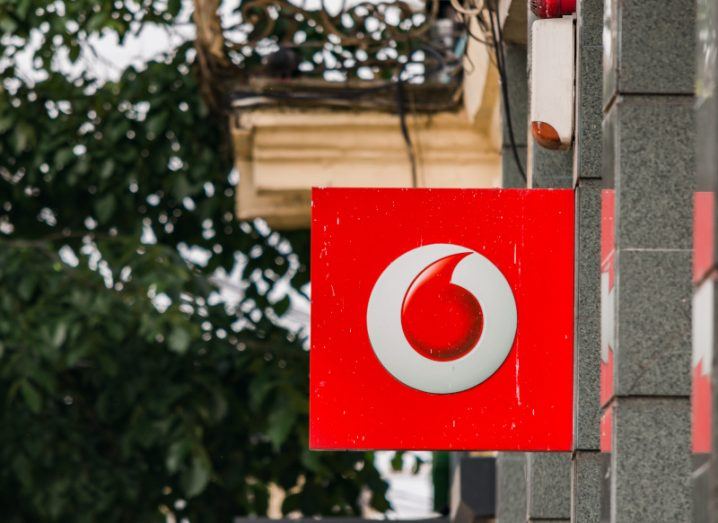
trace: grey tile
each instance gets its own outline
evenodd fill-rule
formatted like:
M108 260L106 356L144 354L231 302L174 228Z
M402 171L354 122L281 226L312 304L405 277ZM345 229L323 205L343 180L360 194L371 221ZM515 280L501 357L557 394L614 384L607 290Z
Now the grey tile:
M696 0L622 0L616 3L617 11L614 15L619 23L612 29L616 31L617 47L617 58L616 62L618 89L620 93L637 93L670 94L681 93L690 94L694 93L696 34L695 24L696 16Z
M577 28L578 36L577 40L579 47L586 46L602 46L603 20L604 0L582 0L577 3Z
M610 522L611 508L611 501L610 497L612 472L611 467L611 452L600 452L601 462L601 471L602 475L601 480L601 492L600 515L600 520L602 523L606 523ZM608 408L612 409L613 405Z
M603 470L603 464L604 458L599 451L577 451L574 455L572 465L571 492L572 497L571 510L571 521L583 523L596 523L600 522Z
M536 188L551 188L572 187L573 181L573 150L557 151L545 149L540 146L532 139L529 148L527 166L527 172L531 187Z
M690 396L691 387L691 303L692 295L691 272L691 251L645 251L618 251L616 263L616 337L614 377L614 391L617 396L670 395Z
M602 123L603 119L602 102L602 72L601 63L603 51L601 46L587 46L577 49L576 111L576 134L575 138L576 162L574 173L578 178L601 178L602 147Z
M526 188L526 182L521 173L517 165L513 151L510 146L504 146L502 150L502 187L507 188ZM525 174L527 149L526 146L518 146L517 150L518 155Z
M603 60L603 102L604 108L608 107L615 95L618 89L617 78L618 74L617 70L618 42L617 44L618 29L618 17L616 16L619 0L605 0L604 5L604 30L602 42L602 46L604 51Z
M538 19L533 13L530 6L530 2L526 2L527 16L527 48L528 56L531 57L532 47L532 33L531 29L533 22ZM528 68L530 71L530 61L528 61Z
M693 496L693 522L706 522L711 521L710 514L710 501L711 497L710 480L710 462L709 455L693 455L693 472L691 476L691 481Z
M525 523L527 515L526 478L526 453L512 453L502 452L497 455L497 480L496 511L498 523Z
M692 510L690 478L691 474L690 429L690 399L672 399L618 398L614 411L611 491L612 521L617 523L642 521L661 522L691 522Z
M570 513L571 454L567 453L530 453L527 460L528 480L528 512L529 520L538 519L569 519Z
M602 126L602 145L601 176L603 180L605 188L614 188L615 184L616 158L617 130L617 109L615 105L605 114Z
M451 523L470 523L495 516L496 486L496 458L487 456L463 456L454 470L450 497L451 501L450 508Z
M718 148L716 144L718 140L718 108L715 97L709 97L698 101L696 109L696 116L697 134L696 138L697 150L696 167L697 177L696 190L703 191L715 191L718 184L718 177L716 177L716 167L718 163Z
M699 104L708 99L715 98L718 88L718 72L716 65L715 57L718 50L718 5L712 0L698 0L696 21L697 31L697 62L696 95Z
M718 485L718 460L716 460L716 449L718 449L718 430L716 430L716 420L718 420L718 386L716 385L718 378L718 357L715 356L718 354L718 337L714 337L712 347L713 354L712 363L712 381L711 385L712 391L711 405L712 426L710 443L713 450L712 457L713 462L710 473L711 477L710 480L713 486ZM718 322L718 288L715 287L718 283L717 281L714 285L713 307L714 327ZM713 515L718 516L718 496L714 495L712 499L712 506L710 507ZM716 493L715 486L713 492Z
M574 449L598 449L600 436L600 404L599 400L600 384L600 257L601 189L601 180L582 180L576 191L576 272L575 354L574 393Z
M714 96L701 98L697 101L696 114L697 133L696 140L696 191L703 193L713 193L710 197L715 209L718 192L718 149L716 145L718 141L718 105ZM696 216L700 216L702 220L710 219L710 212L703 206L700 210L696 208ZM718 241L713 240L713 267L718 259ZM718 213L713 212L712 223L713 231L718 231ZM694 247L702 246L707 239L702 235L695 238L696 243ZM701 206L706 205L705 194L697 195L701 200ZM716 8L716 15L718 18L718 8ZM714 55L718 50L713 50Z
M572 184L572 180L570 176L556 176L546 175L548 176L535 177L531 188L549 188L553 189L560 188L570 188Z
M505 48L507 87L515 144L525 146L527 142L528 134L527 128L528 120L528 85L527 62L527 46L519 44L507 44ZM503 130L503 146L511 145L510 138L506 121L505 107L502 102Z
M692 97L621 97L616 102L616 134L615 183L617 203L617 248L690 248L692 240L692 203L695 180L695 121Z

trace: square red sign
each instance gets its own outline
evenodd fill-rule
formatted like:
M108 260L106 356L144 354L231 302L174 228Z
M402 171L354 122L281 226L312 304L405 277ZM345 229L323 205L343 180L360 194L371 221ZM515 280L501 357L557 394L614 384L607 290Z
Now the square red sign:
M310 368L310 446L315 449L446 449L538 451L567 451L572 445L573 378L574 198L572 190L366 189L314 189L313 194L311 265L312 305Z

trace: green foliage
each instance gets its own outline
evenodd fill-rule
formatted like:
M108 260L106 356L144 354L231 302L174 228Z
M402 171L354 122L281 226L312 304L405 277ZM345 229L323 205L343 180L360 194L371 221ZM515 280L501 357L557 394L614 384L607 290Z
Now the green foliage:
M191 43L139 70L128 68L117 81L98 82L83 63L90 36L114 32L120 38L148 23L173 25L181 2L42 2L35 0L0 0L0 78L4 84L0 96L0 511L3 521L164 521L168 512L195 521L231 521L233 516L266 513L271 483L288 491L282 510L314 514L356 514L361 490L371 490L373 506L386 510L385 487L368 453L310 453L307 448L308 360L304 334L277 325L290 309L290 295L301 296L308 282L306 231L281 235L261 225L234 221L234 183L222 116L210 114L199 96ZM33 34L43 36L30 59L39 74L28 80L16 65L18 52L26 49ZM72 79L54 69L59 55L68 57L80 72ZM219 291L216 281L233 275L234 289Z

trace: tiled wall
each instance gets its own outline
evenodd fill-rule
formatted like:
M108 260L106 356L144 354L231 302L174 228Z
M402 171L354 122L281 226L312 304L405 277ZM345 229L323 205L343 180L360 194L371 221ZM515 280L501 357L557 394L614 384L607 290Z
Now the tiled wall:
M617 521L690 521L692 514L690 431L691 285L692 214L695 167L695 126L694 107L695 3L691 0L606 0L604 42L604 175L615 197L613 215L613 287L605 284L603 302L603 315L609 330L603 343L613 349L604 365L603 410L604 441L611 458L603 494L604 520Z
M709 521L709 475L718 473L707 466L707 453L713 445L710 410L716 408L710 381L715 318L715 191L718 181L718 114L714 103L717 0L699 0L697 13L693 0L578 0L577 24L576 135L572 153L553 153L537 148L529 136L525 142L531 187L564 186L569 171L576 191L576 292L575 449L570 459L570 497L563 498L565 457L540 455L516 456L499 463L498 516L502 522L542 519L565 520L570 512L571 521ZM505 490L510 478L524 477L517 500L521 508L509 503ZM698 22L698 104L695 100L696 18ZM505 180L512 180L509 167L505 167Z
M692 426L692 448L694 455L693 486L694 521L711 521L717 516L715 494L710 495L711 474L716 475L715 466L711 471L709 458L713 447L715 399L711 376L715 375L713 357L715 338L715 293L716 275L715 252L715 192L718 181L718 116L716 102L716 53L718 49L716 38L718 3L714 0L698 0L697 25L698 43L696 57L697 79L696 83L697 153L696 183L694 199L693 243L693 333L691 416Z

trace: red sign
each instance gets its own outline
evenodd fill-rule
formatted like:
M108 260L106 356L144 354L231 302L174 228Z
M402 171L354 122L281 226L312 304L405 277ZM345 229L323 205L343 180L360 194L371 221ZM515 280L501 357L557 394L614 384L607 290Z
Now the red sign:
M601 194L601 352L600 375L600 403L603 408L600 423L600 448L602 452L610 452L612 445L612 410L609 404L613 396L614 351L615 341L614 331L615 327L615 226L614 222L615 208L615 191L611 189L604 189Z
M714 291L716 274L713 270L714 264L714 240L715 205L713 192L698 192L694 194L693 249L693 281L695 286L693 297L693 322L692 393L691 397L692 413L692 447L694 453L710 453L712 444L712 388L711 379L714 337Z
M574 196L569 190L362 189L314 189L313 196L311 276L312 285L310 446L315 449L439 449L567 451L572 446L573 378Z

